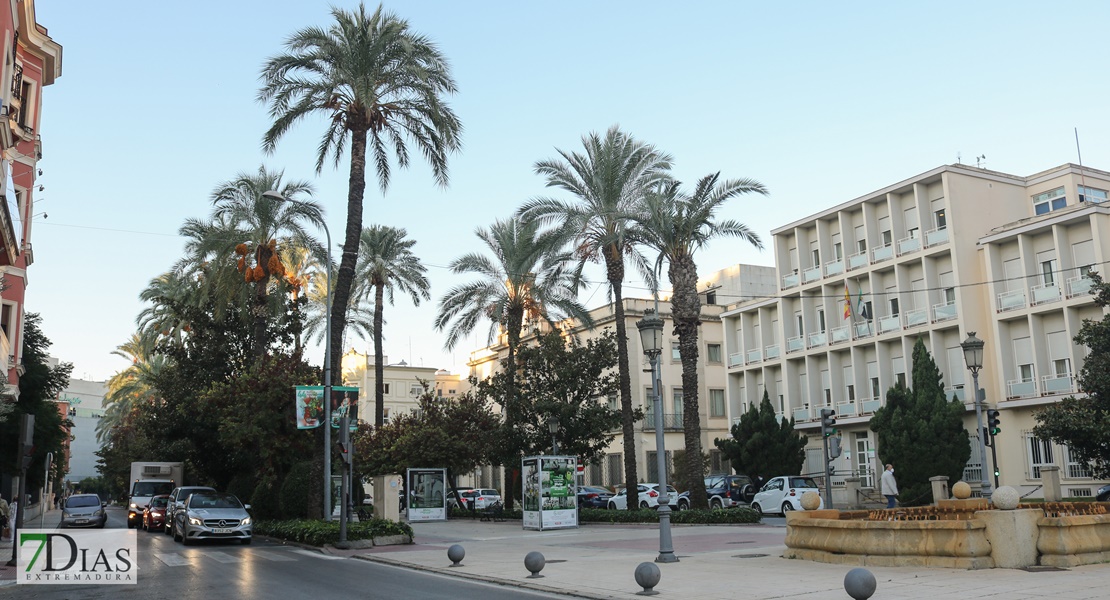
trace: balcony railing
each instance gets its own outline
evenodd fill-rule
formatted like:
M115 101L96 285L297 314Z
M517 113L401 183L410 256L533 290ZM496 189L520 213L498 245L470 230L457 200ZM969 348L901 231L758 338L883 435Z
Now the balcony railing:
M1042 304L1061 300L1062 297L1060 287L1054 284L1045 284L1031 288L1031 293L1032 299L1031 304L1035 306Z
M997 299L999 312L1003 312L1025 308L1026 304L1026 296L1024 290L1015 290L998 294Z
M903 316L906 328L914 327L924 325L929 322L927 309L919 309L915 310L907 311Z
M859 401L860 413L862 415L874 414L882 405L880 398L866 398Z
M757 348L758 349L749 350L747 353L747 364L751 364L762 360L762 350Z
M17 63L13 71L11 93L12 99L19 101L21 100L22 88L23 68L22 64Z
M803 422L808 421L812 419L809 408L808 403L802 407L793 409L792 413L793 419L797 422Z
M836 260L825 264L825 276L831 276L838 275L844 272L844 262L841 260Z
M1074 376L1070 373L1055 375L1047 375L1042 377L1042 390L1045 395L1054 394L1066 394L1075 392Z
M851 327L847 325L844 326L830 329L830 343L837 343L849 341L851 338Z
M789 353L800 351L804 349L805 345L804 336L799 335L791 338L788 338L786 351Z
M1083 274L1082 276L1070 278L1066 280L1067 290L1067 297L1070 298L1085 294L1089 294L1092 287L1092 282L1090 278Z
M796 273L790 273L782 276L782 289L787 289L798 286L800 282L800 276Z
M894 254L893 251L893 247L889 244L872 249L872 262L875 263L892 259Z
M886 333L897 330L901 328L901 321L899 315L894 315L892 316L884 317L879 319L879 325L878 329L880 334Z
M836 408L838 416L849 417L857 416L857 407L855 401L850 400L848 401L842 401L837 403Z
M925 247L932 247L949 241L949 236L946 228L938 228L926 232L925 237Z
M808 347L812 348L813 347L825 345L827 342L827 336L825 332L817 332L809 335L808 340Z
M808 268L803 271L802 278L802 283L808 283L819 280L822 276L822 270L820 266L813 266L815 267Z
M847 265L848 270L852 270L864 267L868 264L867 251L864 251L848 256Z
M769 345L764 348L764 355L767 360L778 358L780 357L780 347L776 344L772 345Z
M950 400L954 397L960 402L966 404L965 397L965 390L963 385L945 388L945 399Z
M899 256L916 251L921 249L921 240L917 237L908 237L898 241L898 254Z
M957 310L955 302L947 302L949 303L944 303L933 305L934 322L939 322L951 320L957 318Z
M729 354L728 361L728 366L731 367L739 366L744 364L742 352L737 352Z
M671 414L663 413L663 430L683 430L683 413ZM646 412L642 426L642 431L655 431L656 427L654 412Z
M1007 381L1008 394L1007 395L1008 398L1022 398L1038 396L1037 383L1035 379L1030 378L1028 379L1023 379Z

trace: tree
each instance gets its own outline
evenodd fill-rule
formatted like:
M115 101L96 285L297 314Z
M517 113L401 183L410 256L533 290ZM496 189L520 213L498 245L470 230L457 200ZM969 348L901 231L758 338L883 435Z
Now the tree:
M898 469L899 500L902 505L919 505L931 502L931 476L947 476L951 482L960 480L971 453L969 439L963 423L965 408L961 401L946 399L941 373L920 337L914 344L912 355L912 389L899 384L887 391L885 405L876 411L869 424L870 430L877 432L877 451L881 464L896 464Z
M382 345L383 333L383 309L386 298L393 305L395 289L409 295L415 305L419 305L421 300L431 298L428 291L430 284L425 274L426 270L412 251L416 241L406 238L406 231L402 228L374 225L364 229L362 233L356 272L356 278L364 283L362 300L372 292L374 308L373 325L372 331L375 355L375 427L381 427L384 423L384 357Z
M674 332L678 335L682 373L683 427L687 463L684 470L691 484L690 493L691 507L708 509L708 499L703 476L703 453L701 441L701 414L698 391L698 329L701 323L701 303L697 288L698 282L697 266L694 259L695 252L717 237L737 237L761 249L762 243L757 235L744 224L734 220L715 220L715 214L727 200L748 193L768 194L766 188L758 181L747 179L719 181L719 172L699 179L693 194L680 193L678 181L660 184L656 192L647 195L644 210L635 212L631 217L637 224L632 235L645 245L657 252L656 271L660 272L664 263L668 264L668 277L672 287L671 303Z
M547 187L561 188L576 198L571 203L551 198L539 198L528 201L520 210L521 215L553 223L562 223L574 237L574 246L581 262L603 262L615 313L626 483L633 486L636 482L636 438L629 368L627 334L624 313L622 286L625 274L625 257L629 258L645 277L654 282L651 270L642 255L637 252L628 233L631 222L627 217L637 211L647 190L666 178L671 158L653 147L638 141L614 126L602 137L595 133L582 137L585 153L557 151L562 159L541 160L535 164L534 171L546 178Z
M1110 379L1106 375L1110 370L1110 314L1099 321L1085 319L1074 340L1076 344L1086 346L1089 351L1077 376L1078 388L1086 394L1082 397L1071 396L1034 413L1037 423L1033 431L1037 437L1067 446L1076 462L1090 464L1094 478L1110 478L1110 385ZM1099 274L1090 272L1095 304L1104 309L1110 305L1110 285L1104 282Z
M731 429L731 439L716 439L714 443L728 459L733 470L739 474L746 474L755 482L765 481L773 477L787 475L800 475L805 459L805 447L809 439L796 431L793 418L780 421L771 403L768 393L766 389L758 408L753 403L741 418Z
M333 23L329 28L307 27L292 34L285 43L286 52L270 58L263 67L258 101L269 104L269 113L274 122L262 138L265 151L274 152L277 143L295 124L313 114L325 115L328 125L318 147L316 170L319 174L330 156L337 168L350 137L350 167L346 225L342 255L334 289L330 347L341 348L362 230L367 150L371 150L382 193L387 190L391 174L390 153L402 169L410 164L409 146L411 142L428 162L439 185L448 185L447 155L460 147L461 123L443 98L456 92L448 61L432 41L411 30L408 22L379 7L371 14L361 2L356 12L332 8ZM333 352L331 372L340 373L341 352Z
M111 353L131 361L130 366L114 374L107 382L107 393L105 397L106 413L96 424L96 433L98 441L105 442L113 428L122 424L125 417L131 413L133 408L142 404L151 405L157 401L154 385L160 372L166 367L168 359L165 355L157 354L150 337L145 337L136 332L126 343L119 346Z

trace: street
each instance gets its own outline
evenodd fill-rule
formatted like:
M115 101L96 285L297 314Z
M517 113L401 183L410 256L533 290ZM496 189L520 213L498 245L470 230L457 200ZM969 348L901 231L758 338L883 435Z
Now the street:
M515 588L458 579L350 558L326 555L316 551L255 538L249 547L237 543L210 542L186 548L167 535L138 530L139 579L137 585L8 585L0 588L0 596L24 599L165 598L171 596L177 600L224 598L319 598L346 597L371 598L420 598L437 599L480 598L494 600L526 597L543 598L560 597ZM126 528L126 510L111 506L107 528ZM57 526L59 512L47 513L46 526ZM29 526L38 527L37 520Z

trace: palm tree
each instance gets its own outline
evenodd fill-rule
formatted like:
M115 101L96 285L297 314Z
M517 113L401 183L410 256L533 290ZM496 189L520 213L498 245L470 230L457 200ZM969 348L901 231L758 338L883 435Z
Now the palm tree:
M416 306L423 299L429 299L429 282L425 275L426 270L411 249L417 241L406 238L406 231L402 228L374 225L364 229L362 233L355 279L365 283L363 300L372 290L374 306L373 335L375 358L375 426L379 428L384 425L384 359L382 347L383 318L382 313L385 300L393 305L395 289L410 296Z
M698 276L693 254L711 240L720 237L738 237L762 249L760 238L744 224L734 220L715 221L714 214L728 199L747 193L767 194L767 189L758 181L747 179L719 181L719 172L702 178L691 195L681 194L678 182L660 183L656 193L649 194L645 202L646 209L631 216L638 223L632 235L640 242L659 253L655 271L660 272L665 261L668 265L668 275L672 288L672 316L678 337L682 367L683 421L686 469L691 487L691 506L707 509L708 501L703 479L700 412L698 393L698 332L701 304L697 288Z
M312 114L326 115L329 124L318 147L316 169L318 174L330 156L338 167L350 134L350 165L347 217L342 256L334 289L332 309L331 347L341 348L355 273L363 219L363 201L366 184L366 152L370 148L382 193L387 190L391 174L390 153L402 169L410 164L409 143L413 143L432 168L435 180L443 187L448 183L447 155L460 147L461 122L442 98L457 91L447 60L431 40L411 30L408 22L379 7L368 15L364 3L355 11L332 8L333 23L329 28L309 27L295 32L285 43L286 52L270 58L263 67L258 101L268 104L273 123L262 139L265 151L273 152L279 139L298 122ZM331 370L339 373L341 352L333 352Z
M107 440L113 428L122 424L132 410L155 402L157 398L154 383L159 375L169 364L169 359L164 355L155 353L155 345L151 338L135 333L126 343L119 346L111 353L131 361L131 365L112 376L107 383L108 392L105 397L107 408L104 416L97 422L95 430L97 440L102 443Z
M550 222L563 222L575 238L574 244L580 261L603 262L615 310L623 436L625 452L625 480L628 485L636 485L636 438L630 382L628 348L622 291L627 256L649 280L653 275L646 260L636 250L627 232L631 222L627 217L638 209L647 190L666 177L672 158L649 145L639 142L614 126L602 137L595 133L582 137L585 153L557 151L562 158L537 162L534 170L547 178L547 186L561 188L577 198L571 202L548 198L531 199L519 210L522 215Z

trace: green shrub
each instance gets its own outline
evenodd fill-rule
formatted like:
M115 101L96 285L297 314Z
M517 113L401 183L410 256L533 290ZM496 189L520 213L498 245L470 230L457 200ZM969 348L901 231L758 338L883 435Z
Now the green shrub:
M243 473L233 477L227 484L227 492L232 494L244 502L249 502L255 486L254 474L248 473Z
M749 507L724 509L671 511L671 522L677 524L734 524L757 523L761 521L761 516ZM610 510L595 508L580 508L579 513L579 523L658 523L658 514L655 509L621 510ZM449 519L481 519L483 512L472 513L468 510L454 508L449 510ZM507 520L522 520L522 511L518 509L503 511L503 518Z
M258 483L250 497L251 511L252 516L257 519L274 519L280 517L280 508L277 487L271 479L264 479Z
M339 523L335 521L328 521L301 519L293 520L265 520L257 521L254 526L254 533L275 538L316 546L336 543L339 538ZM374 518L369 520L348 524L347 537L349 541L378 538L387 536L402 535L413 536L412 527L406 523Z
M310 475L312 464L309 460L295 464L290 470L281 486L279 497L280 516L284 519L304 519L308 517L308 497L310 485Z

